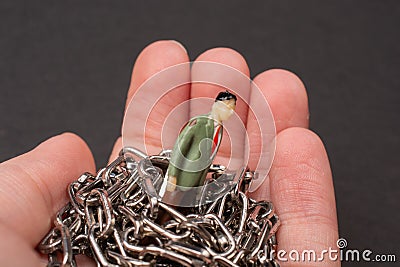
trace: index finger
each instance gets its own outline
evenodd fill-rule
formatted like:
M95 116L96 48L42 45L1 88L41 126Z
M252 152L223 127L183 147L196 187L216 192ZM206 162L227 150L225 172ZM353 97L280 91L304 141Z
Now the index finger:
M133 97L140 89L142 85L150 79L157 73L171 66L188 62L189 60L186 50L181 44L173 40L162 40L150 44L141 52L136 61L133 68L130 87L127 95L125 113ZM155 154L159 153L161 148L161 141L160 130L166 117L176 105L185 101L190 98L190 84L185 84L169 92L166 96L162 97L150 114L141 114L142 111L139 106L132 104L132 108L136 109L138 113L145 116L149 115L148 123L146 129L146 143L150 153ZM132 129L130 132L133 135L131 139L140 142L143 137L143 130L135 128L135 125L131 125ZM120 137L115 143L113 150L110 156L110 161L114 160L117 156L119 151L123 145ZM184 117L180 120L188 120L189 108L185 111L177 115ZM157 88L152 88L153 92L147 92L157 94ZM181 73L183 75L190 75L189 73L185 74ZM135 144L130 145L135 146Z

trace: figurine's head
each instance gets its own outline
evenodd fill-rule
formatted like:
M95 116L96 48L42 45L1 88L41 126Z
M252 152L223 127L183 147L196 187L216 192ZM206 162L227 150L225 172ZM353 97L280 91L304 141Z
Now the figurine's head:
M216 98L212 108L212 113L213 117L220 121L223 121L229 119L229 118L233 113L236 106L236 101L237 99L235 95L226 91L222 92L220 92Z

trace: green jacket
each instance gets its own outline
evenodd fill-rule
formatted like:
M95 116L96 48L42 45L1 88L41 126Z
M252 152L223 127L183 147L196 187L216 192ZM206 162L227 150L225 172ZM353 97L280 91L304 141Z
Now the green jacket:
M205 178L219 147L222 136L222 126L220 123L216 124L215 120L211 119L208 114L194 117L188 122L179 135L173 149L171 158L168 169L167 175L177 177L177 186L190 187L194 187L203 185Z

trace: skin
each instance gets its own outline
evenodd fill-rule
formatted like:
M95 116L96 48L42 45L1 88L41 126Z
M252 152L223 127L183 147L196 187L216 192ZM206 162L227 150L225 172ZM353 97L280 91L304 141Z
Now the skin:
M338 232L333 184L329 162L323 143L317 135L308 129L308 107L306 91L302 82L296 75L287 71L275 69L263 72L257 75L254 80L269 102L277 127L277 144L275 156L268 180L251 196L260 199L271 199L283 223L277 235L279 242L278 249L293 250L313 249L319 251L330 247L335 248ZM49 139L31 151L2 163L0 167L0 259L2 266L45 266L45 262L34 248L51 227L51 219L55 214L67 201L66 186L85 171L95 172L96 168L89 148L81 138L73 134L67 133ZM133 69L132 80L128 95L128 102L139 86L148 78L163 68L188 61L188 55L183 46L175 41L158 41L147 46L140 54ZM222 89L214 85L201 86L196 84L191 87L187 84L161 100L159 107L163 113L151 115L146 133L151 147L156 151L160 151L159 131L160 125L174 105L192 97L214 97ZM214 48L203 53L196 60L211 61L227 64L249 76L249 70L245 60L238 52L228 48ZM256 125L242 100L238 99L236 111L251 133L256 131ZM325 266L338 267L340 263L327 260L318 263L284 262L280 266ZM229 154L229 147L222 143L217 160L223 161ZM109 159L114 159L122 145L119 138ZM197 111L187 110L187 114L182 114L187 121ZM81 260L82 266L95 266L86 260ZM255 101L249 93L249 101ZM252 153L257 150L257 143Z

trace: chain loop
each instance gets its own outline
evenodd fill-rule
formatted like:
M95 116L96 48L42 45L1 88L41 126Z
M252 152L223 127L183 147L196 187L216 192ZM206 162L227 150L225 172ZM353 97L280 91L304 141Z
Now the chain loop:
M162 180L169 161L170 151L163 151L159 155L149 156L134 148L123 148L116 160L96 174L85 173L68 186L69 203L60 210L54 221L54 227L44 238L38 246L39 252L50 255L48 266L76 266L75 255L82 254L94 258L98 266L155 266L160 267L183 266L227 266L231 267L242 266L279 266L272 256L277 244L275 236L280 221L275 213L272 203L267 201L255 201L247 196L247 189L254 173L243 169L234 186L225 192L224 183L227 178L224 166L215 164L210 168L211 178L215 185L214 189L225 193L215 201L199 201L206 204L191 208L180 208L164 203L157 193L157 184ZM205 200L210 199L216 193L203 190L200 197Z

